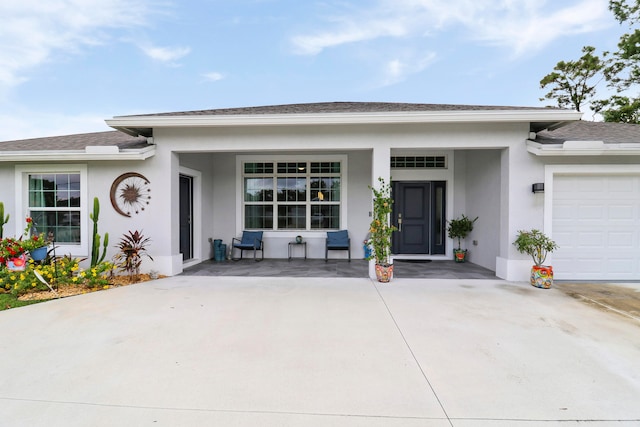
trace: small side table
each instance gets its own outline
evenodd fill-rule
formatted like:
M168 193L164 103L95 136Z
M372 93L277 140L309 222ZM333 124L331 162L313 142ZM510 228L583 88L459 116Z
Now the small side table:
M303 246L304 246L304 259L307 259L307 242L305 241L299 243L295 241L293 241L288 243L288 259L291 260L292 258L292 247Z

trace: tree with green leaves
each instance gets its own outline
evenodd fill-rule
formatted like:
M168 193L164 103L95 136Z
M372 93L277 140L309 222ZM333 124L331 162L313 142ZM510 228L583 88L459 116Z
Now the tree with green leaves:
M601 58L594 54L595 48L591 46L582 47L583 55L578 61L558 62L553 72L544 77L540 82L541 88L552 87L543 99L555 99L559 107L571 107L579 111L582 105L590 103L593 110L602 114L605 121L614 122L640 123L640 96L637 96L637 89L640 85L640 29L635 28L640 22L640 0L609 0L609 9L621 25L628 25L629 32L621 36L618 45L618 50L612 53L604 51ZM617 92L607 99L596 99L596 87L603 78L608 86Z
M597 84L604 78L603 71L607 66L609 61L594 54L596 48L588 45L582 48L583 56L575 61L561 61L554 67L554 71L543 78L540 82L541 90L550 87L549 92L539 100L550 99L555 99L561 108L573 108L578 111L581 111L581 106L595 96ZM602 57L606 57L609 53L605 52Z

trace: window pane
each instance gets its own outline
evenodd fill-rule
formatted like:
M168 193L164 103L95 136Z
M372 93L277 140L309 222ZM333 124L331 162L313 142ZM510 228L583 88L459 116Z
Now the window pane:
M273 178L245 178L245 197L244 201L273 201Z
M310 186L311 188L311 195L312 201L340 201L340 178L336 177L320 177L318 178L312 178Z
M273 205L245 205L245 229L273 229Z
M245 163L244 168L245 174L273 174L273 163Z
M307 166L306 162L279 162L277 165L277 172L280 174L306 174Z
M340 225L340 205L311 205L311 229L339 229Z
M311 173L340 173L340 162L311 162Z
M306 229L306 205L282 205L278 207L278 229Z
M306 201L306 178L278 178L277 182L278 184L278 201L290 201L294 202L299 201Z
M76 211L37 211L33 210L29 212L35 224L34 227L38 233L43 233L47 235L52 232L55 243L76 244L80 244L80 212Z

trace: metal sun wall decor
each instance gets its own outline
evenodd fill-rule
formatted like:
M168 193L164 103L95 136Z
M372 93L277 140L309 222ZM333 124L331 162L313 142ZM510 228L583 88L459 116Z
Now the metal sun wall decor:
M127 217L131 217L133 213L138 214L146 208L151 198L150 192L151 192L149 180L141 174L134 172L127 172L116 178L112 184L110 192L110 196L111 202L115 210L120 214Z

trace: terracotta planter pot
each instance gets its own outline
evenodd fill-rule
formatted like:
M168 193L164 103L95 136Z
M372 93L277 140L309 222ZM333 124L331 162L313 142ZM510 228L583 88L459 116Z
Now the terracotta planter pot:
M531 275L530 282L532 286L540 288L547 289L551 288L553 281L553 271L552 266L536 266L534 265L531 270Z
M376 277L379 282L385 283L389 282L392 278L393 274L393 264L384 265L380 264L375 264Z

